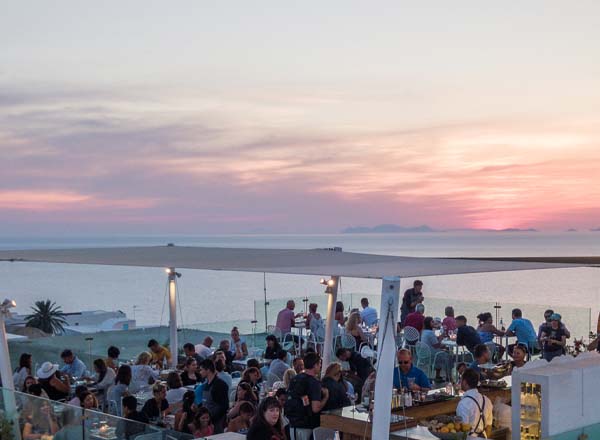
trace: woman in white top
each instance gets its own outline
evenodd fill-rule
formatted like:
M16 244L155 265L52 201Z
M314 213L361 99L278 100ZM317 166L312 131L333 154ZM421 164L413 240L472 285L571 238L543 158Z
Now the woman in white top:
M23 353L20 357L19 362L19 366L16 370L13 376L13 380L14 384L16 390L22 390L25 382L25 380L28 376L32 376L32 355L27 353Z
M159 371L152 369L149 364L152 358L149 352L143 352L139 354L135 365L131 367L132 375L132 379L130 387L130 392L135 393L141 389L147 387L156 381L159 376Z
M435 361L436 380L441 379L441 370L444 368L447 380L449 378L450 364L450 358L447 352L443 348L441 341L444 335L436 336L433 327L434 319L429 316L424 319L423 329L421 335L421 342L429 346L431 350L431 361Z
M99 358L94 361L93 366L94 364L95 375L94 379L96 383L100 400L103 406L106 402L106 397L108 388L114 384L116 375L115 371L111 368L108 368L104 360Z
M171 404L174 404L182 402L184 394L189 390L185 388L184 389L180 375L176 372L169 372L167 379L167 385L168 389L166 397L167 401Z

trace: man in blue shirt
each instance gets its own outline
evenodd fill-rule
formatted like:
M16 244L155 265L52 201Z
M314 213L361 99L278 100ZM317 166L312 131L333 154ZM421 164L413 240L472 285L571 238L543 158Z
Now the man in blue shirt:
M369 327L373 325L377 322L377 310L374 308L369 306L369 302L367 298L361 298L361 305L363 309L360 313L360 315L365 324Z
M411 383L410 389L414 391L425 391L432 388L431 384L426 374L421 370L412 365L412 355L409 349L400 349L397 353L398 366L394 370L393 384L395 388L400 388L402 387L409 388L409 378Z
M512 351L515 345L517 344L526 346L530 354L534 353L537 350L539 350L537 339L537 335L531 321L522 317L522 311L517 308L512 310L512 316L513 320L510 325L506 333L507 336L517 336L517 343L508 345L508 351L510 355L512 355Z
M85 364L80 360L76 357L70 349L66 349L61 353L61 357L65 365L59 370L65 373L73 378L75 377L79 378L85 376L87 371Z

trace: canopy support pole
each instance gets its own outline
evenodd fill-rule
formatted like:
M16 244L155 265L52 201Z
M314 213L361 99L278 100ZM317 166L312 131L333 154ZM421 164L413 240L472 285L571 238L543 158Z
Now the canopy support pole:
M326 292L328 295L327 316L322 359L322 366L321 370L323 373L331 362L331 358L334 345L333 334L333 330L336 323L335 318L338 287L340 278L339 276L332 276L327 285Z
M169 297L169 319L170 341L171 360L170 365L171 368L176 368L178 357L178 345L177 324L176 301L177 295L176 276L179 275L175 270L176 269L172 267L168 269Z
M375 384L375 399L371 439L389 439L393 382L393 372L395 363L396 343L396 325L398 318L399 297L400 277L383 277L382 282L381 304L378 337L378 345L377 376Z
M2 379L2 394L6 419L13 422L13 434L15 439L20 439L20 433L18 421L18 415L14 389L13 375L10 360L7 338L7 334L5 326L5 317L8 316L8 309L0 305L0 375Z

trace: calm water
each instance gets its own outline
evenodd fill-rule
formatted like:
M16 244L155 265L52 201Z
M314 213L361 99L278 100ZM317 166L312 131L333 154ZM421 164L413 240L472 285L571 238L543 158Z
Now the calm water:
M270 248L307 248L341 246L345 251L412 256L535 256L600 255L600 232L555 233L464 233L297 235L188 236L43 238L21 239L0 237L0 248L5 249L159 245L171 242L181 245ZM2 294L18 300L18 312L25 313L34 300L49 298L62 305L64 312L95 309L122 310L142 324L155 324L167 322L167 310L163 308L167 280L162 269L31 263L15 263L1 262ZM554 306L559 312L561 307L576 306L592 308L595 323L600 297L600 270L592 268L583 268L429 277L424 279L426 296L459 300L473 300L489 302L490 306L496 301ZM178 284L182 309L181 318L184 324L253 318L253 300L263 298L263 274L185 270ZM313 276L267 275L267 288L270 299L323 294L318 278ZM379 281L345 278L342 283L343 292L380 293ZM413 281L405 278L401 288L407 288ZM531 317L535 323L539 317Z

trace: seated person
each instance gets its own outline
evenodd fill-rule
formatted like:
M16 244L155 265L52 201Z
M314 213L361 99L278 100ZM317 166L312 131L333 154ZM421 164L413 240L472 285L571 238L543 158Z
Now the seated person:
M73 353L70 349L66 349L61 353L61 357L65 365L60 368L60 372L68 374L72 378L80 378L86 376L87 370L85 364L78 358Z
M240 404L239 409L239 415L234 418L230 420L227 426L227 432L232 432L242 434L246 434L250 426L251 420L255 413L255 408L253 404L247 401L245 401Z
M187 386L194 385L201 381L201 379L197 371L198 367L198 363L195 357L188 357L185 362L183 371L180 376L183 386Z
M468 368L463 374L461 380L461 388L464 392L462 397L456 408L456 415L462 418L462 422L470 425L471 429L469 433L470 436L487 438L491 435L491 431L493 419L493 407L492 403L488 397L480 394L477 388L479 380L479 374L472 369Z
M476 330L471 326L467 325L467 318L461 314L460 316L456 317L457 335L456 342L458 346L464 346L472 353L475 346L482 343L480 338Z
M440 336L436 336L433 327L434 321L432 317L426 317L423 324L424 328L421 334L421 342L431 348L431 359L435 361L436 380L441 380L441 369L443 368L446 374L446 378L450 377L449 370L450 372L450 355L444 350L444 346L439 342L445 337L441 334Z
M494 343L494 338L497 336L502 337L505 335L505 331L499 330L494 324L492 315L489 311L478 315L479 325L477 331L480 337L481 342L485 344L488 343L493 343L498 354L498 358L501 359L504 352L504 348L502 345Z
M208 358L208 357L212 356L213 352L211 348L212 344L213 344L213 340L210 336L206 336L201 344L199 344L195 345L195 351L198 355L204 359Z
M544 313L544 322L539 326L538 331L538 340L540 340L542 336L542 332L545 327L550 325L551 323L551 317L555 312L551 309L547 309ZM570 332L562 321L561 320L560 326L564 331L567 339L569 339L571 335ZM541 341L540 344L541 346Z
M513 348L511 365L513 369L516 368L520 368L524 366L527 361L528 354L526 348L523 346L518 345Z
M455 331L457 327L456 326L456 322L454 316L454 310L452 306L447 306L445 309L445 316L442 322L442 326L444 330L444 333Z
M142 413L150 420L159 418L164 414L168 413L169 409L169 403L166 398L167 390L166 386L161 383L155 383L152 388L153 398L149 399L144 405L142 409Z
M409 349L400 349L397 354L398 367L394 369L393 383L395 388L399 389L403 387L412 391L426 391L432 388L431 384L426 374L412 364L412 355ZM409 381L411 385L409 386Z
M290 368L290 367L286 362L288 354L285 350L281 349L277 354L277 358L272 361L268 369L268 373L273 374L281 380L286 370Z
M180 375L175 371L173 371L168 374L167 380L167 384L168 390L166 396L166 400L172 404L174 404L182 402L184 394L188 391L183 385Z
M152 359L151 360L151 364L159 366L159 367L166 366L171 363L171 355L170 351L166 348L162 346L154 339L150 339L147 345L151 352Z
M230 350L230 344L229 340L221 340L218 348L215 352L213 361L217 361L217 352L223 352L224 354L225 371L230 372L234 371L233 361L235 357Z
M191 357L192 358L198 363L200 363L205 358L203 356L196 352L196 348L194 344L188 342L188 343L184 344L183 347L184 354L186 359Z
M425 308L423 304L417 304L414 312L408 314L404 323L404 327L411 327L416 328L420 333L422 330L425 317L424 314Z
M58 371L58 365L48 362L44 362L40 368L37 371L38 382L50 400L59 400L66 399L70 393L70 381L69 376L65 373Z
M512 309L512 316L513 320L506 332L506 335L511 336L516 336L517 340L516 344L511 344L507 347L510 355L515 345L525 345L531 354L539 352L539 348L538 344L537 335L531 321L522 317L522 312L519 308Z
M138 435L145 432L146 426L149 422L148 418L142 413L137 411L137 399L133 396L127 396L122 399L122 407L124 420L120 420L117 426L116 433L117 438L122 438L126 440L134 439Z
M248 355L248 350L246 342L244 338L240 336L239 331L237 327L233 327L230 334L231 338L230 343L230 351L233 356L234 360L241 360L245 359Z
M53 413L52 408L48 401L43 400L39 400L32 403L31 414L24 423L22 434L23 440L39 440L44 435L51 436L57 433L59 429L56 417Z
M324 408L326 410L341 408L350 405L350 400L347 394L347 389L343 379L341 365L336 362L332 362L327 368L324 376L322 380L322 386L328 389L329 397Z
M469 366L469 368L477 372L480 376L480 380L487 379L479 366L489 363L491 359L491 354L488 347L484 344L479 344L475 346L473 354L474 356L474 360Z

